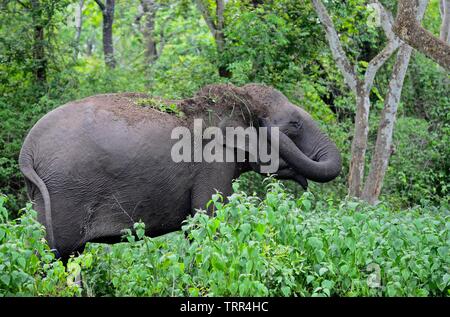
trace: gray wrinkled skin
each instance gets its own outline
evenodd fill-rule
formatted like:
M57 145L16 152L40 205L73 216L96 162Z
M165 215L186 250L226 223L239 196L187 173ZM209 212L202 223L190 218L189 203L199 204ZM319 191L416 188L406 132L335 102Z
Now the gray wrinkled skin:
M141 219L146 225L146 235L156 236L180 229L182 222L198 208L204 209L212 194L218 191L230 196L232 180L248 170L258 170L257 164L241 163L174 163L170 155L172 146L177 140L171 140L172 128L182 125L192 129L193 118L202 118L211 126L276 126L280 128L280 153L282 160L277 176L282 179L294 179L306 188L308 179L321 182L331 181L340 173L341 158L334 144L320 131L307 113L291 103L279 91L263 85L251 84L240 88L229 85L207 85L193 98L175 102L186 115L182 118L147 107L137 106L135 101L146 96L138 94L112 94L95 96L63 105L44 116L31 130L25 140L20 154L19 165L25 177L29 196L38 212L38 220L46 226L49 245L57 250L64 259L74 252L82 251L86 243L92 241L112 243L120 241L121 231Z

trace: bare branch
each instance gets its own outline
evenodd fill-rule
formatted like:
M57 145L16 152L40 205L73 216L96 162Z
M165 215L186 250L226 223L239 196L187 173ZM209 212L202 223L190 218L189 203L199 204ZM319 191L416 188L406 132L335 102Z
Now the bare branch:
M384 178L387 168L391 151L393 130L395 124L397 111L401 96L404 81L413 49L408 45L404 43L400 46L392 72L387 95L384 102L384 108L382 112L378 130L376 143L368 176L363 191L362 198L372 204L376 203L380 194ZM417 20L422 21L428 0L420 0L421 2L417 14Z
M20 0L16 0L20 5L26 9L30 9L30 6L26 5L21 1Z
M385 64L385 63L400 46L400 41L396 40L389 42L382 51L375 56L370 62L365 73L364 87L365 93L369 93L372 87L373 82L377 72L381 66Z
M389 41L385 48L374 58L370 62L365 74L365 87L366 93L369 93L373 83L375 76L379 69L401 45L403 43L401 41L392 30L394 22L392 15L389 11L385 9L381 3L377 0L373 0L372 2L377 4L380 11L381 23L384 31ZM424 14L426 9L427 0L420 0L420 6L417 13L417 19L422 20Z
M198 9L201 13L204 18L205 22L207 23L208 27L213 35L214 36L215 36L217 28L211 15L208 9L204 4L202 0L195 0L195 3Z
M397 36L393 33L392 28L394 20L391 13L385 9L383 5L377 0L374 0L370 2L376 4L380 12L380 19L381 25L388 39L388 42L384 49L379 53L370 61L365 74L364 89L367 94L369 93L373 84L374 79L379 69L392 55L399 47L401 43L400 42Z
M99 0L95 0L95 1L98 5L101 11L104 11L106 8L104 4Z
M390 11L386 10L384 6L377 0L371 0L370 3L375 3L380 11L381 28L382 27L384 31L386 36L389 40L394 41L397 37L393 31L392 29L394 24L394 19L392 14Z
M330 46L333 57L337 64L337 65L343 74L345 81L352 91L356 92L357 82L357 77L355 67L351 64L346 55L341 44L339 37L332 21L326 9L321 0L312 0L315 10L318 15L321 22L324 26L326 32L326 36Z
M442 20L440 32L440 39L448 44L450 44L450 0L441 0L440 7Z
M418 0L398 0L398 12L393 29L394 33L398 35L398 37L411 46L435 61L448 70L450 70L450 45L435 36L430 32L423 28L416 18L416 14L418 6Z

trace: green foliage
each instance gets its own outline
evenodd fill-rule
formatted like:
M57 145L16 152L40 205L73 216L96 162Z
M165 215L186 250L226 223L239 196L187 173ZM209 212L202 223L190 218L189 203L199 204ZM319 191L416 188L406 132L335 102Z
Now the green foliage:
M102 15L95 1L85 1L80 44L75 41L74 13L75 1L40 0L41 10L24 9L30 2L5 1L0 12L0 190L8 197L0 196L0 295L134 295L207 295L402 296L449 295L448 206L450 170L450 99L448 95L449 75L422 54L413 54L403 90L394 137L394 147L381 197L383 202L374 207L346 200L346 184L354 122L355 102L332 58L323 30L309 1L266 1L255 7L248 1L227 1L225 12L225 51L219 56L211 33L192 1L158 1L154 35L159 56L151 65L145 62L143 29L144 19L137 20L139 0L117 2L113 32L117 67L113 70L105 68L102 49ZM45 113L69 101L100 93L135 91L170 99L189 97L203 85L227 81L240 86L250 82L263 82L279 89L294 103L308 111L341 150L344 165L342 175L328 184L311 183L306 194L295 182L267 183L260 174L250 173L240 177L240 187L227 204L222 204L219 196L213 197L218 217L210 218L200 212L187 221L183 229L191 241L176 233L153 239L143 237L144 224L138 223L123 236L130 243L108 246L91 244L81 257L70 260L66 269L55 259L43 240L44 232L30 206L18 212L25 203L24 183L17 164L21 144L28 131ZM381 50L386 40L379 28L367 22L371 13L363 0L324 1L332 16L346 52L361 74L370 60ZM377 123L392 67L391 59L378 73L371 96L372 102L370 140L374 144ZM37 82L34 73L39 63L33 57L33 28L41 23L44 27L47 74L46 82ZM439 0L431 0L423 24L437 35L440 25ZM153 106L164 112L183 115L176 106L147 100L137 102L142 106ZM232 78L219 78L218 65L228 67ZM81 269L84 283L82 290L74 284L74 278ZM383 4L395 13L396 1L382 0ZM423 206L404 210L398 208L413 205Z
M267 186L267 193L263 200L246 194L239 189L239 183L234 184L235 191L226 205L219 194L213 196L211 203L215 205L216 215L213 219L199 211L184 224L183 231L189 240L181 233L170 234L159 238L149 238L144 236L145 227L143 223L134 224L134 235L130 229L125 232L126 244L119 244L106 248L100 245L90 245L83 255L74 260L82 266L84 283L90 295L137 296L364 296L440 296L449 294L449 209L426 207L397 211L384 204L373 207L353 201L338 202L331 200L319 200L309 192L296 199L285 191L280 183L271 181Z
M430 131L430 126L428 122L422 119L406 118L398 118L394 135L394 152L391 157L391 163L389 167L385 183L385 195L388 200L390 195L392 200L400 200L404 205L408 202L435 201L435 202L444 201L448 201L449 187L448 189L449 169L449 163L442 158L449 157L449 129L444 135L440 135L441 131Z
M69 261L66 270L60 261L55 260L44 239L44 228L35 220L36 214L28 205L19 219L8 221L8 211L4 208L5 196L0 197L0 295L103 296L299 296L436 296L449 295L449 208L427 206L398 211L386 203L374 207L353 201L338 202L330 198L323 200L318 199L309 191L295 199L279 182L269 181L264 199L248 195L240 190L238 182L234 184L234 193L225 205L220 194L214 195L210 203L215 205L216 217L210 218L202 210L184 223L183 231L156 238L145 237L145 225L140 222L135 224L133 230L124 230L125 242L111 246L90 244L82 255ZM83 290L73 281L81 271L83 282Z
M286 0L265 2L255 7L247 1L228 1L225 10L225 52L218 56L213 37L194 4L188 1L159 1L155 24L154 38L157 43L158 58L150 65L146 64L144 54L143 19L137 20L139 0L130 0L127 4L117 3L114 26L114 45L118 63L116 69L110 70L104 66L101 38L102 15L95 2L85 2L78 56L74 56L75 46L74 9L77 3L64 1L52 7L50 1L42 1L44 15L51 18L46 26L47 79L43 93L35 87L34 76L32 28L35 24L30 13L25 11L19 3L9 2L0 13L0 120L2 127L0 131L0 190L8 196L8 210L17 210L25 204L24 184L17 163L21 144L27 132L37 120L50 110L68 101L100 93L135 91L171 99L188 97L205 84L216 82L229 82L240 85L250 82L264 82L281 90L291 101L308 111L337 144L342 153L344 166L342 177L329 184L321 185L312 184L311 191L344 198L356 101L347 88L329 50L323 31L310 2ZM448 77L431 61L419 54L415 54L410 65L402 97L403 105L398 116L425 118L432 132L427 142L427 152L432 159L413 160L411 155L392 160L383 193L404 205L413 205L423 199L437 201L448 194L448 122ZM368 62L380 50L385 40L377 27L366 24L370 11L363 0L353 0L347 3L332 1L326 2L344 44L344 48L362 72ZM379 71L372 95L375 115L386 90L391 68L391 62ZM428 170L432 178L421 172L420 190L405 194L406 190L399 182L400 176L393 171L401 171L407 176L415 170ZM430 1L424 23L434 32L438 32L439 9L437 0ZM260 186L261 177L251 173L244 177L249 192L264 192L264 187ZM411 135L403 128L395 134L400 143L409 144ZM218 65L226 65L231 72L231 78L219 78L217 71ZM289 192L298 194L302 192L296 184L288 183ZM177 114L176 108L168 104L162 111ZM382 3L394 11L396 6L394 1L387 0ZM376 130L371 128L373 141Z
M62 262L54 259L54 255L50 250L44 238L45 234L45 230L36 220L36 212L31 209L31 204L27 204L26 208L21 210L22 214L20 218L14 220L8 221L8 212L5 207L6 197L2 195L0 198L0 296L71 296L80 294L80 289L77 285L69 283L73 278L73 274L69 274L66 270Z
M157 99L153 98L149 97L151 98L141 98L136 100L135 103L138 106L146 107L150 107L160 111L163 112L176 115L178 117L184 117L184 113L178 108L177 104L173 103L168 104L163 102L164 101Z
M55 106L54 102L49 100L44 96L37 102L30 106L26 100L14 101L0 97L0 120L2 128L0 130L0 192L7 194L8 198L6 203L9 210L14 210L13 215L18 215L14 212L25 204L26 198L24 191L24 185L22 176L19 170L17 161L22 144L27 132L38 119Z

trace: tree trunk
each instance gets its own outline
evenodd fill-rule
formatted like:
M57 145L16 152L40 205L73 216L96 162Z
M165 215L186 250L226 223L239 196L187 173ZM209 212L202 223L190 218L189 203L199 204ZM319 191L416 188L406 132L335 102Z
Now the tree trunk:
M382 112L380 120L374 154L372 158L370 170L363 190L362 198L371 204L375 204L378 200L389 161L391 152L392 138L398 105L401 95L404 80L409 63L412 51L410 46L403 44L400 49L393 70L391 79L389 85L389 90L385 102L385 106Z
M442 20L440 32L440 39L448 44L450 44L450 0L441 0L440 7L441 14Z
M114 18L115 0L106 0L106 9L103 14L103 44L104 48L105 62L109 68L115 68L116 64L114 55L113 38L113 34L112 34Z
M217 18L216 29L215 35L214 35L218 53L219 59L219 63L220 63L218 68L219 76L226 78L231 78L231 72L227 70L227 65L223 64L221 56L223 55L225 48L224 24L224 0L216 0L216 14Z
M141 4L143 9L143 16L145 20L144 27L142 32L144 37L145 45L145 50L146 66L151 65L157 58L158 54L157 49L156 42L154 38L155 21L156 9L156 5L154 0L141 0Z
M79 52L80 40L82 28L83 16L82 11L83 13L84 0L79 0L78 6L76 7L75 16L75 27L76 31L74 45L74 61L76 61L78 57Z
M102 12L103 20L103 47L105 63L111 69L115 68L116 63L114 55L113 36L113 28L115 5L115 0L106 0L105 4L102 3L101 0L95 0L99 6Z
M44 27L41 25L35 25L34 30L33 58L36 65L35 68L35 77L38 82L42 84L46 83L47 71L46 72L47 65L47 59L45 53L45 46L44 42L45 40L44 31Z
M349 195L353 197L360 197L361 193L361 187L364 179L365 159L365 155L367 148L367 140L369 128L369 124L368 119L369 119L370 103L369 95L364 87L364 82L358 81L356 92L356 110L355 121L354 136L352 141L351 154L351 158L348 183Z
M381 25L388 40L387 45L369 62L363 79L359 79L356 71L356 67L350 63L341 44L339 36L324 4L319 0L312 0L313 5L318 16L325 29L327 39L334 59L344 78L346 84L354 93L356 97L356 109L354 135L352 143L350 169L348 182L349 196L356 197L360 197L362 192L362 186L364 178L365 160L365 156L367 148L367 140L369 128L370 94L373 85L374 79L380 67L384 64L400 45L400 42L392 31L393 18L390 12L385 9L379 1L375 0L368 1L379 9L380 19Z
M231 72L227 69L227 65L222 62L222 56L224 52L226 40L224 34L224 20L225 0L216 0L216 21L212 18L210 11L206 5L204 4L203 0L196 0L195 2L214 38L216 46L218 57L218 68L219 76L227 78L231 78Z
M392 139L398 105L399 104L404 81L412 53L412 47L406 44L402 44L397 55L396 61L394 66L389 84L388 94L385 99L384 108L382 112L378 130L376 143L369 173L363 190L362 198L371 204L376 204L380 194L384 178L388 165L391 153ZM420 6L416 14L416 18L420 23L426 10L427 0L421 0Z
M48 65L47 57L45 51L45 39L44 26L42 21L43 17L42 16L43 14L41 5L39 0L32 0L31 3L32 14L33 24L33 43L32 52L34 64L33 71L36 83L38 87L44 87L46 83L47 75L47 63Z
M87 41L86 49L86 53L88 56L92 56L94 50L94 46L95 38L92 36L90 36Z

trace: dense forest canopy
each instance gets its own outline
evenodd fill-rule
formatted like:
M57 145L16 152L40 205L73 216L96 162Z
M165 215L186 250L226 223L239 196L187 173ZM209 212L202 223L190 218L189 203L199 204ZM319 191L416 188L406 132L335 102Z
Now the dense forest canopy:
M47 112L67 102L96 94L118 92L142 92L169 99L190 97L204 85L214 83L229 83L239 86L252 82L263 83L279 89L295 104L307 110L334 141L342 153L344 169L337 179L327 184L312 184L305 196L300 186L293 182L285 182L281 199L296 200L299 208L318 211L335 203L353 203L354 197L380 207L387 217L395 217L386 210L403 210L405 217L409 207L422 208L418 217L428 217L429 208L448 215L450 167L450 101L448 55L419 48L421 39L406 40L398 31L402 26L395 26L398 0L369 1L361 0L337 1L301 0L227 0L0 0L0 191L4 196L1 205L10 219L16 218L27 199L17 161L22 142L30 128ZM208 290L189 286L192 281L183 280L183 286L169 293L163 288L171 281L162 279L156 287L147 293L131 289L118 289L121 267L114 261L117 251L111 258L116 294L198 294L212 294L271 295L312 294L311 284L300 291L294 284L294 276L289 282L271 281L270 287L253 283L238 292L235 285L210 285ZM434 40L446 50L450 42L450 2L445 0L420 0L412 17ZM262 176L251 173L241 177L239 183L241 194L262 197L265 208L271 204ZM439 291L412 285L407 294L443 294L448 287L448 255L442 255L441 268L447 276ZM313 287L326 295L351 293L336 291L336 286L347 290L349 281L328 278ZM104 270L88 266L97 285L96 294L112 292L109 285L100 283ZM314 244L318 228L332 223L318 218L307 238ZM349 220L358 208L334 207L332 217L338 217L339 212L350 212ZM94 248L82 261L100 261L99 250ZM171 265L180 259L171 258L167 265L181 280L183 272ZM194 258L194 247L182 244L183 252ZM158 243L168 249L173 242L162 241L151 244L155 249ZM405 294L394 288L378 294ZM142 245L134 244L131 250L144 253ZM128 257L143 266L135 252ZM213 264L221 272L220 254ZM277 246L287 243L281 238L272 243ZM262 270L263 264L254 262L255 271ZM264 209L267 213L267 226L271 225L270 212ZM202 272L199 259L194 269ZM373 294L365 289L354 294ZM432 228L431 219L422 221Z

